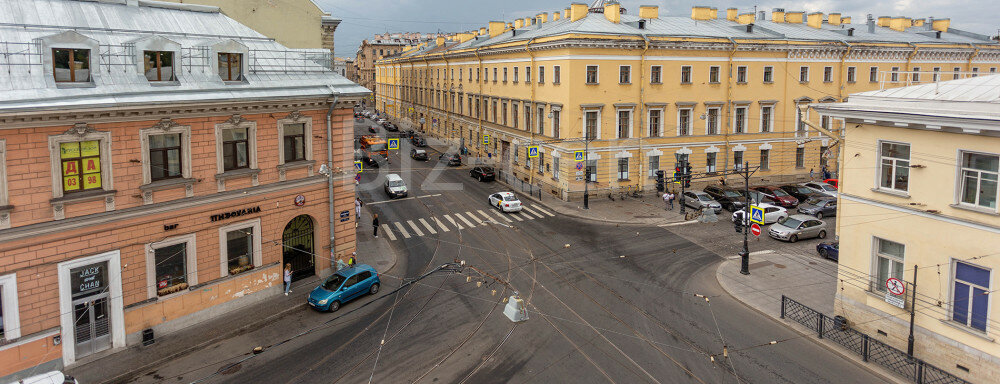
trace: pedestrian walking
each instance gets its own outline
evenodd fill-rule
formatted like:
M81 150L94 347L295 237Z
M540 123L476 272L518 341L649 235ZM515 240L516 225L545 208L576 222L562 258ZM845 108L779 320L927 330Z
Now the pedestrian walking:
M379 223L378 214L373 214L373 218L372 222L373 228L373 233L375 238L378 238L378 231Z
M814 169L812 168L810 168L809 175L810 180L814 180L815 178L814 173Z
M359 225L361 216L361 209L363 205L363 202L359 199L361 198L356 198L355 202L356 220L356 229Z
M720 177L719 181L721 186L726 186L726 182L725 177Z
M824 165L822 169L823 176L823 180L831 179L832 178L832 174L831 173L828 169L827 166Z
M284 270L283 278L284 284L284 295L287 296L291 291L290 289L292 272L291 269L291 263L286 263Z

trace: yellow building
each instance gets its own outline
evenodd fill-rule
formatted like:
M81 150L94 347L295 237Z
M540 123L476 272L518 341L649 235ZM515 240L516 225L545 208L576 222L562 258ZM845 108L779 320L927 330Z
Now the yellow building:
M219 7L225 15L247 26L287 47L301 49L306 48L334 50L334 33L341 20L333 17L312 0L165 0L173 2L214 6Z
M915 310L913 355L973 383L1000 382L1000 303L994 303L994 272L1000 271L1000 215L997 203L1000 147L1000 75L987 76L854 94L848 102L813 106L820 115L845 121L837 232L839 236L839 275L835 311L846 318L852 327L901 350L907 351L911 308ZM905 283L904 295L893 295L885 284L890 277Z
M583 193L585 178L591 180L590 191L631 187L652 188L656 170L672 172L678 157L688 157L695 172L722 172L748 162L762 167L754 180L769 183L807 179L811 169L818 174L827 160L829 138L799 122L796 107L811 103L843 101L848 94L913 80L889 71L932 70L943 72L994 72L1000 64L1000 47L987 37L951 28L947 19L929 20L898 17L852 23L851 18L835 14L774 11L767 15L694 7L689 17L661 17L656 6L641 6L637 12L625 12L617 2L599 0L591 6L574 2L566 9L517 20L492 22L479 30L425 43L377 64L376 108L437 136L446 138L499 167L504 173L542 187L543 191L564 199L574 199ZM528 159L526 147L539 145L539 157ZM812 115L806 117L835 130L839 127ZM583 163L578 165L575 152L587 149ZM837 170L832 157L829 170Z

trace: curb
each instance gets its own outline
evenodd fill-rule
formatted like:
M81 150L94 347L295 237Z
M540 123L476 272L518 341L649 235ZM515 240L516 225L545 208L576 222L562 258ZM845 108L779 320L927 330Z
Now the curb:
M647 223L643 222L608 219L603 219L585 216L574 212L554 207L545 203L531 195L520 195L523 196L534 202L565 216L583 220L596 221L615 224L636 225L653 225L658 226L676 224L682 224L690 223L690 221L681 220L679 221L668 221L656 223ZM510 185L499 180L497 181L509 187Z

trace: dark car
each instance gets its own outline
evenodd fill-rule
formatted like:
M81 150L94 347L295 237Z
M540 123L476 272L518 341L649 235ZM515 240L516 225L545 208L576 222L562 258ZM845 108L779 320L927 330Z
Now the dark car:
M426 151L422 149L417 149L413 148L415 149L411 149L410 156L411 158L416 160L427 161L428 159L428 155Z
M761 193L765 196L770 199L778 205L787 208L795 208L799 203L798 199L792 196L780 188L773 186L761 186L753 188L753 189Z
M815 197L807 200L798 206L797 211L802 214L812 215L820 219L824 217L835 216L837 209L837 199L832 197Z
M387 131L393 132L397 132L399 130L397 126L389 122L385 122L387 123L383 124L383 128Z
M822 197L827 196L819 193L818 193L806 187L801 185L790 184L779 186L782 190L791 195L800 201L805 201L811 198L818 197Z
M423 137L417 136L412 136L410 140L412 145L413 145L417 147L426 147L427 145L426 141Z
M462 160L460 155L456 153L444 153L438 158L441 160L447 161L447 165L452 166L460 166Z
M478 166L473 168L470 172L471 177L475 178L481 182L486 181L491 181L495 180L495 170L491 167L482 166Z
M368 130L371 133L377 133L378 131L377 126L373 125L369 125Z
M821 257L835 261L839 261L839 242L832 242L828 243L821 243L816 246L817 251Z
M408 138L412 138L416 133L412 130L407 129L409 130L400 131L400 137Z
M711 185L704 188L704 192L708 194L721 204L724 209L732 212L743 208L745 197L739 192L733 188L723 186Z

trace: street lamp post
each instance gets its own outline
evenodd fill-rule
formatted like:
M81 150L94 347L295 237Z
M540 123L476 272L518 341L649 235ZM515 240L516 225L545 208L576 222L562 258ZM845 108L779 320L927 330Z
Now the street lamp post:
M584 166L584 183L585 187L584 200L584 209L589 209L589 148L589 133L585 132L585 137Z

